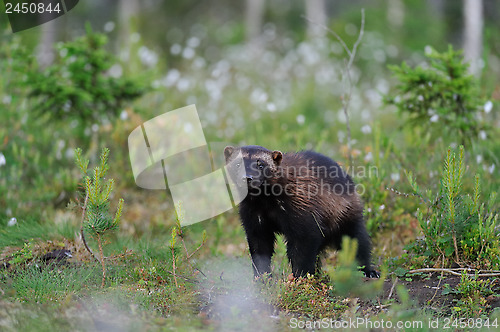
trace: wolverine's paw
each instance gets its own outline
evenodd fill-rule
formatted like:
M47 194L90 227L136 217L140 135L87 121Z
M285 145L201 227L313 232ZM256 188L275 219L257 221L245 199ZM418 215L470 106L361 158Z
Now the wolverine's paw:
M379 278L380 276L380 272L374 270L370 270L368 271L364 271L365 277L370 278Z

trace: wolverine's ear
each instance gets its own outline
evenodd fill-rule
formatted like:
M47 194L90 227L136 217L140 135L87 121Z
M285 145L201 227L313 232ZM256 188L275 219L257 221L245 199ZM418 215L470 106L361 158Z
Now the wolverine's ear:
M279 165L281 163L283 155L281 151L276 150L272 152L272 158L277 165Z
M226 161L230 158L234 151L234 147L232 146L226 146L224 150L224 154Z

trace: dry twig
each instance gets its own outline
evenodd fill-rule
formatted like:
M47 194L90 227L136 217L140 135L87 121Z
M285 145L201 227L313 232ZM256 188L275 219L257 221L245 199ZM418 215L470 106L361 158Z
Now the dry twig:
M478 272L477 276L480 277L500 277L500 271L477 270L466 268L420 268L422 269L417 269L408 271L407 273L410 274L417 273L438 272L447 273L458 276L461 276L461 272L457 272L460 271L471 271ZM467 276L476 276L476 274L469 274L468 272Z
M365 20L365 13L363 8L361 11L361 23L359 32L358 37L351 50L348 47L342 38L334 31L325 26L314 21L302 15L303 18L312 23L317 25L333 35L340 43L349 57L345 61L345 66L344 77L347 78L348 83L348 87L347 92L342 93L342 97L343 112L346 119L347 141L348 152L349 162L349 167L353 166L352 148L351 144L352 138L350 125L349 110L352 93L353 83L352 84L351 71L352 65L356 55L357 50L360 44L364 34Z

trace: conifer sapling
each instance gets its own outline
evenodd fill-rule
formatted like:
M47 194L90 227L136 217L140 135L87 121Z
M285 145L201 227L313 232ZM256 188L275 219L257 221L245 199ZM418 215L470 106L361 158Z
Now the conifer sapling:
M103 237L110 232L117 229L119 221L121 217L124 202L122 198L119 200L116 212L113 217L110 211L109 200L114 184L114 179L104 179L109 167L107 163L109 154L109 149L103 148L100 158L100 165L96 167L89 173L88 168L89 160L82 158L82 149L76 149L75 160L83 175L84 201L82 208L82 239L90 253L95 256L85 242L84 231L91 235L97 241L99 249L99 255L103 273L102 282L102 287L104 287L106 272L103 251Z

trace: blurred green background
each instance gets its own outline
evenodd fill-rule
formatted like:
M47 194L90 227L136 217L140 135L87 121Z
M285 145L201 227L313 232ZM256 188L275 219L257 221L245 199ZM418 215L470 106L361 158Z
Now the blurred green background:
M391 92L395 80L386 66L406 61L410 66L425 64L425 51L431 47L439 52L447 49L449 44L460 50L467 42L467 30L477 31L472 40L480 38L474 49L464 52L476 63L481 98L493 105L489 112L480 112L477 116L497 129L476 139L466 148L470 168L483 174L485 191L498 190L498 121L496 100L499 94L500 52L500 3L492 0L483 1L478 29L466 26L465 20L474 13L466 10L466 2L441 0L417 1L260 1L122 1L118 2L82 1L69 13L49 23L14 34L10 32L6 14L1 15L2 36L0 94L0 153L5 162L0 167L0 222L5 224L9 218L30 216L36 219L50 219L72 199L78 182L73 164L73 150L80 145L94 161L102 145L111 148L111 172L117 176L118 186L132 196L124 220L135 228L146 228L144 224L163 224L172 219L172 205L165 193L144 191L135 188L128 159L127 136L139 124L157 115L193 103L197 105L207 140L262 145L272 149L291 150L316 149L344 164L347 160L347 133L341 98L348 90L349 83L343 74L346 54L333 34L307 21L306 17L333 30L351 47L357 38L361 21L361 8L365 9L365 32L351 71L352 91L350 114L355 165L371 165L378 162L380 182L375 189L371 183L365 200L372 212L385 204L390 214L373 218L394 219L396 199L386 193L385 187L408 188L402 169L412 170L431 187L437 187L436 175L446 147L454 143L446 137L427 137L425 132L414 132L402 127L404 120L394 109L382 103L382 96ZM85 63L85 49L92 47L77 39L85 35L86 24L95 33L102 33L108 38L101 47L112 56L102 68L102 75L123 85L115 90L91 91L89 96L80 96L78 91L64 89L76 80L63 81L72 69L76 78L81 68L63 67L79 56ZM162 208L154 213L133 213L135 201L149 201L153 195ZM79 55L69 54L64 42L73 42L81 48ZM51 93L60 97L50 106L42 102ZM98 103L99 98L110 98L117 102L111 106ZM74 101L92 99L80 110ZM50 65L55 63L60 70L50 71ZM130 83L132 87L128 94L122 91ZM59 83L59 91L49 91Z

